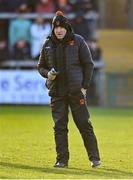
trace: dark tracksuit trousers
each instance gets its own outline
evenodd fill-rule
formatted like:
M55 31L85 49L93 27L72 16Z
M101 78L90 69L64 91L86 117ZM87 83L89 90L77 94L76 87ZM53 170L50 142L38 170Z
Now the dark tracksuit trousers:
M52 114L55 125L54 128L55 138L57 157L57 161L67 163L69 159L68 140L68 127L67 129L68 121L68 107L70 106L74 122L79 130L81 135L90 161L95 160L100 160L99 154L96 137L95 136L92 125L89 119L90 117L89 112L88 112L84 96L81 91L80 93L74 94L69 94L63 97L53 97L51 98L51 102Z

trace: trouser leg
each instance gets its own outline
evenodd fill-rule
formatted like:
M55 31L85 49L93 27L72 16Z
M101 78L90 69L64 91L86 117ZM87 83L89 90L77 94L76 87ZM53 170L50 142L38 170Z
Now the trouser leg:
M68 121L68 105L66 99L62 97L55 97L51 99L52 116L54 121L54 133L56 148L57 158L55 159L59 162L62 162L67 163L69 159L68 142L68 127L67 129Z
M86 104L85 99L82 93L82 92L77 93L79 94L72 95L72 93L69 97L69 101L72 113L73 118L75 123L81 134L82 138L84 142L84 145L85 147L90 161L95 160L100 160L98 147L97 142L96 136L95 136L92 124L91 125L90 117Z

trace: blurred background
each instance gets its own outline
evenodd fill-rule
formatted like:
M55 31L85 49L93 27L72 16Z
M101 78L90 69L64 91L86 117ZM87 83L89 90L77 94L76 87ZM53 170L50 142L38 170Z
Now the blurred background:
M61 10L69 18L75 33L82 35L85 39L91 51L95 66L94 72L90 87L87 93L87 101L89 105L96 106L133 107L133 27L133 0L55 0L0 0L0 104L27 104L34 105L49 104L50 100L47 94L47 90L44 85L44 80L38 73L36 68L40 50L42 44L50 33L51 29L51 21L57 10Z

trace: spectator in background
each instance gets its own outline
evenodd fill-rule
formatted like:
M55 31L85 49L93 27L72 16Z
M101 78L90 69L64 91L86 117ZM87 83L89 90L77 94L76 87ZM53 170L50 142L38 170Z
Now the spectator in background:
M84 38L88 43L90 36L90 30L89 29L87 20L84 18L84 14L83 11L78 11L80 12L77 12L73 26L73 28L75 33L80 35L84 37Z
M5 11L10 12L16 12L17 9L23 4L28 5L28 0L3 0L4 4L5 2L6 7Z
M55 3L56 10L60 10L64 12L65 13L71 13L72 9L71 5L68 3L68 0L56 0Z
M34 22L31 26L30 33L31 31L31 52L32 58L37 59L38 59L40 53L40 49L42 45L42 44L49 34L50 34L51 30L51 26L50 24L45 22L43 18L44 17L38 16L35 22L35 24Z
M6 10L6 4L5 0L0 0L0 12L5 12Z
M7 39L7 37L8 31L7 33L8 25L7 20L0 19L0 40L1 38L4 39L2 38Z
M30 20L24 19L23 16L23 12L24 14L26 10L22 8L22 5L18 10L18 17L14 20L11 21L9 27L9 39L11 50L15 44L18 40L23 40L28 42L29 44L31 40L30 33L30 28L31 24Z
M95 38L98 37L97 30L97 22L99 17L98 10L97 0L83 0L83 9L85 13L85 18L87 19L89 28L90 30L90 34L91 38Z
M31 57L30 49L30 45L27 41L23 40L19 40L14 44L13 59L18 60L24 60L32 58Z
M16 12L16 11L21 5L25 4L27 7L27 11L30 12L35 12L35 8L38 1L36 0L0 0L0 12Z
M71 11L77 13L78 11L82 11L83 10L83 6L82 8L83 4L82 0L68 0L68 3L71 7Z
M82 0L83 5L83 9L87 11L91 9L92 10L97 12L97 14L99 10L98 5L98 0Z
M53 13L55 11L55 7L53 1L54 0L40 0L36 7L36 12L39 13Z
M1 38L0 41L0 64L6 60L8 60L9 57L9 53L7 43L5 39L3 38Z
M8 35L7 30L8 26L7 25L7 20L4 20L0 19L0 65L1 63L2 62L8 59L9 58L9 54L7 42L7 33Z
M36 7L38 3L38 1L36 0L28 0L28 6L29 12L35 12L36 11Z
M93 105L99 105L100 103L100 98L99 93L97 87L97 85L99 80L98 76L99 78L99 68L95 67L92 78L89 89L88 88L87 94L89 103L91 103ZM94 38L90 40L88 44L91 52L92 58L94 62L98 62L98 63L102 61L102 52L100 47L99 46L96 38Z
M99 46L96 38L94 38L90 40L88 44L92 55L92 59L95 61L100 61L102 57L102 55L101 48Z
M133 0L127 0L125 3L125 10L127 14L128 18L128 27L133 30Z

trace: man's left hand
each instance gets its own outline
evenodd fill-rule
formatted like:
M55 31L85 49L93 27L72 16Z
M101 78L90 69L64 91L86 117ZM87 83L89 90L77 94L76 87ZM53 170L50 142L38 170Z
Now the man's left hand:
M81 92L82 92L85 97L86 95L87 89L81 88Z

